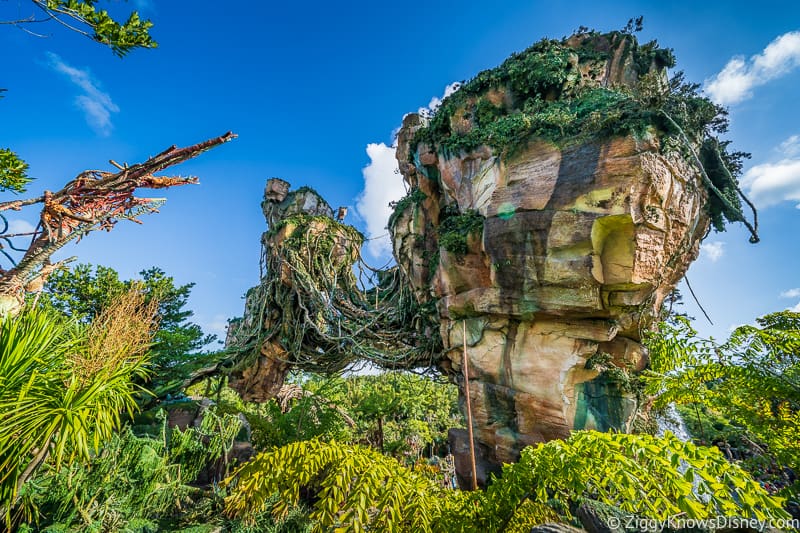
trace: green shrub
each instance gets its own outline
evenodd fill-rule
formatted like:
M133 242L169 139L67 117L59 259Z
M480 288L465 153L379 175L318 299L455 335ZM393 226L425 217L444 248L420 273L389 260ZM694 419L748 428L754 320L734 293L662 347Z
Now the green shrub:
M504 465L501 478L493 480L485 492L460 492L441 489L421 474L400 465L397 461L362 447L315 441L299 442L259 455L225 482L232 490L226 501L226 512L231 516L252 521L255 514L269 509L279 518L304 498L313 503L314 530L368 531L498 531L521 530L546 521L571 520L578 505L589 499L647 518L662 519L677 515L700 519L721 516L733 516L759 519L788 518L781 506L783 500L769 496L744 470L726 461L717 448L705 448L685 443L670 434L662 437L578 431L565 441L556 440L524 449L519 463Z

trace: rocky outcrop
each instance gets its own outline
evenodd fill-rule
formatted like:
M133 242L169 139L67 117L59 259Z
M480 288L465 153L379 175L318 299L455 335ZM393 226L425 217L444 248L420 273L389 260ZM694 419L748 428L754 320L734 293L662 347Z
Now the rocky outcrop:
M433 355L442 352L435 342L438 322L428 319L431 313L421 316L407 283L402 281L396 268L380 272L369 268L359 259L363 236L353 227L342 222L347 210L341 207L335 220L331 208L316 192L305 186L291 192L287 182L275 178L268 180L262 205L268 228L262 237L261 281L247 292L244 317L231 322L226 343L228 358L225 362L231 385L247 401L267 401L278 393L289 370L293 368L320 373L339 372L355 361L369 360L378 365L391 368L415 366L418 361L430 362Z
M291 263L280 260L287 240L292 237L300 223L306 224L302 231L304 242L293 245L308 255L315 254L314 241L323 233L328 234L333 220L333 210L319 194L307 187L290 192L290 183L273 177L266 184L262 206L269 230L262 235L262 247L261 284L249 290L246 296L244 316L229 325L226 347L233 350L241 349L244 353L230 374L229 383L246 401L268 401L278 393L292 364L297 359L289 351L279 337L284 316L281 306L292 302L280 302L271 286L273 282L292 289ZM341 241L341 246L334 245L330 251L333 263L347 267L356 259L348 252L352 247L346 235L333 235L336 240Z
M636 396L603 368L616 367L630 373L642 370L648 361L640 336L658 314L663 301L695 258L709 223L704 207L707 197L699 175L677 151L664 150L659 132L652 127L640 134L599 135L554 141L532 134L513 151L486 144L454 151L452 139L478 130L480 99L491 100L511 114L517 98L512 88L500 86L488 90L451 113L449 138L437 145L418 133L430 124L416 114L407 115L398 136L397 156L401 172L413 194L398 207L390 224L396 258L421 299L436 301L446 356L441 364L458 382L462 396L470 392L476 439L487 464L477 466L480 472L517 459L523 446L569 435L570 429L629 430L637 408ZM621 51L631 43L624 40L593 63L579 64L583 84L635 86L640 75ZM462 350L466 342L470 368L469 384L461 378ZM651 77L664 75L657 65L650 68ZM456 445L456 456L465 447Z

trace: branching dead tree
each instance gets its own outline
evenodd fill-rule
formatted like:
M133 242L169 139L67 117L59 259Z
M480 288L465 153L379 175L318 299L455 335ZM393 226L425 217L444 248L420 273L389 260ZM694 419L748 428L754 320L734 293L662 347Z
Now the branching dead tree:
M119 220L124 219L139 223L138 216L156 211L166 200L161 198L140 198L133 195L138 188L160 189L181 185L197 183L197 177L157 176L158 172L192 158L210 149L233 139L237 135L228 133L185 148L173 146L140 164L123 166L111 161L118 171L85 170L58 192L45 191L41 197L0 203L0 218L5 222L2 212L8 210L20 210L28 205L42 204L39 222L35 230L29 233L8 233L8 223L0 232L0 251L13 266L8 270L0 269L0 315L17 312L23 304L25 293L40 291L47 276L62 263L50 264L51 255L71 241L80 239L91 231L101 229L110 231ZM15 247L10 239L29 235L32 241L26 250ZM14 250L25 251L18 263L3 249L3 243Z

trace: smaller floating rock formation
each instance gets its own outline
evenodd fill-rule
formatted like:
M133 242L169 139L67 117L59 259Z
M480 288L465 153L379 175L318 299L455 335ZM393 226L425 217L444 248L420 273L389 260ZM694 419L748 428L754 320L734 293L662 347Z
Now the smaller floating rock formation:
M291 302L292 277L292 263L283 260L283 253L291 248L294 253L317 254L317 241L325 234L330 265L334 268L352 265L361 244L360 235L353 231L330 231L334 227L333 210L323 198L309 187L290 192L290 183L274 177L267 182L262 207L269 229L262 236L262 283L247 292L244 317L230 326L226 344L230 347L247 347L250 353L238 363L230 378L230 385L247 401L265 401L274 397L280 389L294 359L287 349L286 334L291 334L291 325L284 320L284 305L296 305L298 301ZM291 237L303 242L286 243ZM296 325L299 331L304 330L302 321ZM279 296L287 296L290 301L282 301ZM281 285L288 290L281 291Z
M351 226L341 223L347 210L340 207L335 220L333 209L317 192L305 186L291 192L289 182L274 177L267 182L262 207L269 228L262 236L261 283L247 292L244 317L230 324L226 345L233 354L233 368L230 374L230 385L247 401L266 401L277 395L290 368L325 373L340 371L355 361L366 360L387 368L403 368L432 364L441 347L438 337L438 323L431 316L421 316L416 302L397 268L378 272L365 266L359 256L364 237Z

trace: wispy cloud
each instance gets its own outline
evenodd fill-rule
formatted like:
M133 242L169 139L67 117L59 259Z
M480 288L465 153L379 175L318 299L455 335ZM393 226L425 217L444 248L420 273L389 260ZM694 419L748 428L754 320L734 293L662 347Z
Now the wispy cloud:
M112 100L109 94L100 89L100 85L91 75L88 70L82 70L69 65L62 60L56 53L47 52L49 66L59 73L65 76L83 92L75 98L75 105L83 111L87 122L99 135L106 136L110 135L112 129L111 114L119 112L119 108Z
M197 324L200 325L204 333L217 335L218 339L224 341L226 337L228 324L226 315L216 314L210 317L201 315L196 317Z
M701 246L701 253L706 257L712 262L716 262L723 257L724 253L724 247L725 243L720 241L715 242L703 243Z
M792 298L792 299L800 297L800 288L794 288L781 292L780 297L785 298ZM800 313L800 301L795 306L791 308L787 308L787 310L798 313Z
M385 255L391 253L391 243L388 235L387 224L392 211L388 204L399 200L407 193L402 177L399 172L394 146L388 146L383 143L370 143L365 150L371 161L362 171L364 179L364 190L357 200L356 209L359 215L365 220L367 228L367 234L370 239L367 246L369 253L376 258L380 258Z
M800 288L794 288L786 291L784 291L779 295L783 298L795 298L800 297Z
M25 220L21 219L13 219L9 220L7 234L13 234L30 233L35 231L35 227L29 222Z
M785 75L800 66L800 31L793 31L781 35L774 40L759 54L754 55L748 60L741 56L733 57L719 73L705 82L705 91L717 104L728 105L735 104L752 97L754 88L763 85L772 80Z
M786 157L778 161L766 163L754 166L747 171L742 178L742 183L748 190L748 194L755 204L760 207L766 207L785 201L800 201L800 137L793 135L781 143L777 149Z
M443 100L455 92L460 88L461 84L460 82L453 82L444 88L443 96L441 97L434 96L426 107L419 108L418 113L424 116L431 116L439 107Z
M785 156L790 157L800 154L800 135L792 135L784 141L779 145L778 150L781 153Z

